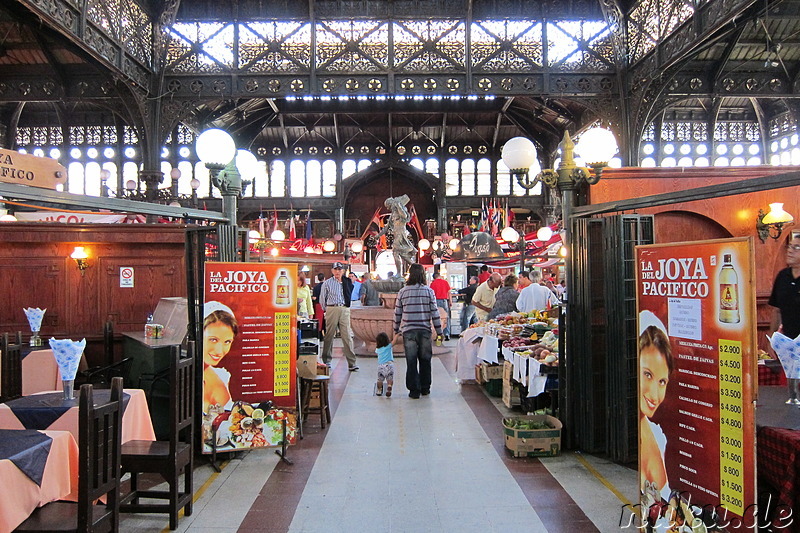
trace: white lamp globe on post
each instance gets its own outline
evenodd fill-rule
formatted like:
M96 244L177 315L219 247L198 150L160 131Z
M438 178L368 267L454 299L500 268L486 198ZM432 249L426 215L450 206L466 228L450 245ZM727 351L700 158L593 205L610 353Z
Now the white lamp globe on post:
M618 151L618 146L615 138L612 132L607 129L599 127L595 127L588 130L581 135L575 147L575 151L580 155L586 165L591 166L597 176L599 170L607 166L609 161L615 156Z
M515 243L520 239L520 234L511 226L506 226L501 232L501 238L505 241L509 243Z
M521 186L526 189L530 189L534 187L538 181L535 176L532 180L529 176L529 170L537 161L537 151L532 141L524 137L514 137L506 142L502 149L501 155L503 162L509 169L511 174L515 176Z
M201 133L197 138L195 148L198 158L211 170L212 166L218 170L222 169L233 159L236 154L236 147L233 138L226 132L220 129L212 128Z
M245 183L251 183L257 174L259 169L259 164L256 156L248 150L240 149L236 151L235 162L236 167Z
M553 234L552 229L548 226L543 226L537 230L537 239L544 243L548 242L552 238Z

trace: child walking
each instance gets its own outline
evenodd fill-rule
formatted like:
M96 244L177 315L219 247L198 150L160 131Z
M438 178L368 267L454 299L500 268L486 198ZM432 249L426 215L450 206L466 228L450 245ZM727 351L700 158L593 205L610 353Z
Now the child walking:
M386 333L382 332L376 336L376 352L378 360L376 395L381 396L384 390L384 379L386 382L386 397L391 397L394 377L394 367L392 347L393 344Z

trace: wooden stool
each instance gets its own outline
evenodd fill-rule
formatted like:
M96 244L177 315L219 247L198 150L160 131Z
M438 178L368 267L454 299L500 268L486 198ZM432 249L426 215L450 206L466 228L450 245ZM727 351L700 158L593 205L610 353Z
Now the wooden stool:
M331 417L328 396L328 384L331 376L323 375L318 375L313 378L301 378L302 387L303 387L301 408L303 415L303 420L307 420L309 413L319 411L320 415L321 428L325 429L327 420L327 424L331 422ZM310 407L310 403L312 392L316 390L319 391L319 407Z

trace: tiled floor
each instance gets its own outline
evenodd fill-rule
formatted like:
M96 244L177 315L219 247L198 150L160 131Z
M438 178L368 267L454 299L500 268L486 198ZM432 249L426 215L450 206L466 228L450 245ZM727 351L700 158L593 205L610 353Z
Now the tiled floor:
M563 532L618 531L622 506L635 498L636 472L594 456L565 451L558 458L511 458L505 450L500 421L507 409L495 398L489 398L478 385L459 385L452 376L452 355L434 357L432 395L416 400L408 398L404 384L405 360L398 358L395 393L391 399L372 395L377 364L375 358L360 358L360 372L348 373L343 357L335 357L331 383L332 425L321 431L316 417L308 422L305 440L288 451L294 465L285 465L271 450L253 451L228 459L219 475L203 463L196 470L197 495L193 516L181 518L179 532L348 532L369 530L379 532L487 532L498 531ZM121 532L162 531L168 522L163 515L123 515Z

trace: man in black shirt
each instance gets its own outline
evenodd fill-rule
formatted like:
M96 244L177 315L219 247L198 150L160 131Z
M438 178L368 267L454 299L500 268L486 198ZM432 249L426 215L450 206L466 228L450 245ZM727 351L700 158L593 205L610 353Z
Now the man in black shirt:
M465 332L472 323L477 322L475 307L472 303L473 296L478 286L478 278L471 275L468 286L458 290L458 293L464 295L464 303L460 315L461 333Z
M786 260L788 268L781 270L776 277L768 304L777 308L772 323L773 331L780 331L788 337L793 339L800 335L800 235L794 235L787 245L786 252Z

